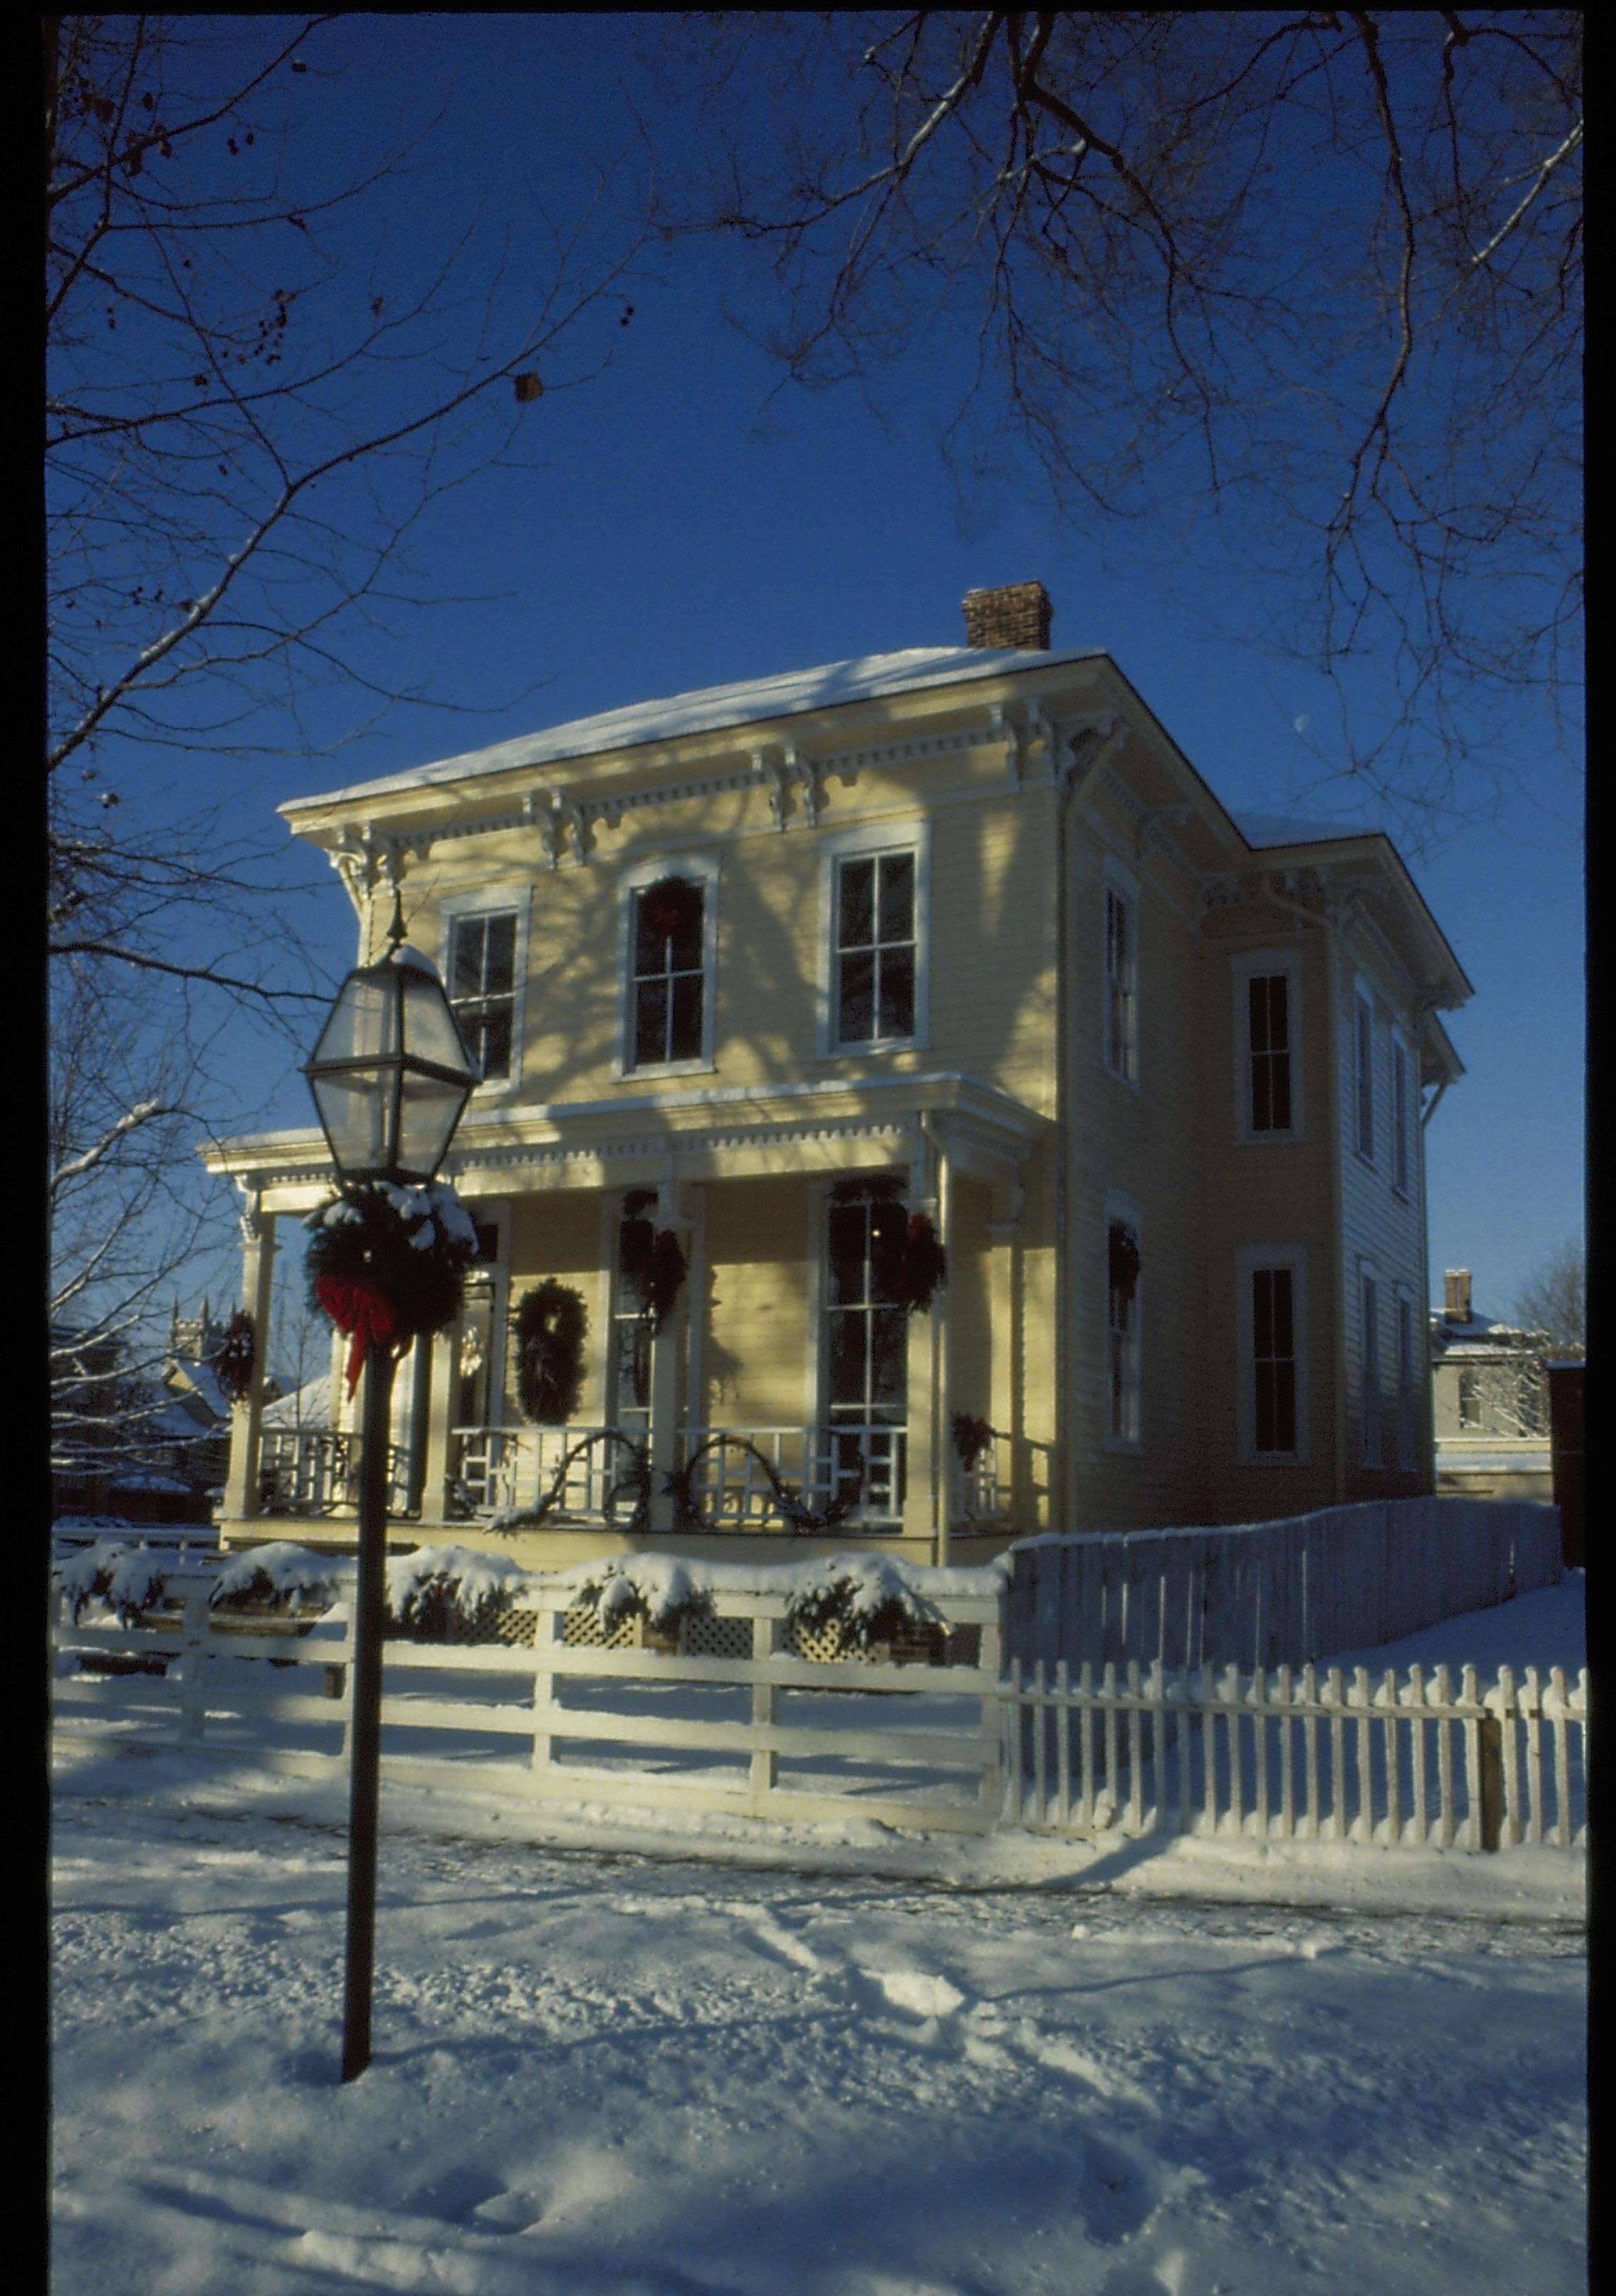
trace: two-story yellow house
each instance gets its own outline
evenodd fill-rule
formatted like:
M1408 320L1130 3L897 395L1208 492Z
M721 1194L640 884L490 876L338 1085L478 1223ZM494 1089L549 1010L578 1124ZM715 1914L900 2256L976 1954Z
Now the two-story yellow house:
M484 1238L463 1319L399 1374L395 1498L413 1538L496 1545L537 1565L636 1545L772 1555L885 1541L915 1560L980 1560L1029 1532L1241 1521L1431 1488L1423 1116L1462 1067L1436 1015L1471 993L1455 956L1386 837L1232 818L1103 651L1051 648L1046 593L1029 583L966 599L967 644L887 653L625 709L283 807L291 830L327 851L356 909L361 962L380 952L398 889L411 941L435 958L482 1073L446 1164ZM346 1429L266 1431L252 1397L237 1412L225 1536L351 1539ZM242 1190L246 1304L267 1328L273 1238L329 1193L325 1149L316 1128L231 1140L208 1157ZM565 1425L533 1424L520 1408L514 1334L523 1300L547 1281L583 1307L576 1404ZM658 1327L645 1310L644 1250L659 1236L685 1272ZM942 1247L947 1281L916 1306L915 1242Z

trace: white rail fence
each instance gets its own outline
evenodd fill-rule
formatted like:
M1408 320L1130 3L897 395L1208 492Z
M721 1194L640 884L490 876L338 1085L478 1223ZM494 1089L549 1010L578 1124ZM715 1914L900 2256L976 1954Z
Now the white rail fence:
M995 1599L949 1598L941 1628L979 1636L974 1664L902 1664L886 1652L824 1657L834 1638L789 1619L782 1595L718 1593L672 1649L644 1640L632 1620L605 1636L570 1589L540 1592L536 1636L524 1646L388 1644L383 1671L381 1775L403 1784L503 1792L575 1805L615 1801L797 1822L865 1818L915 1829L988 1832L998 1820L1002 1798L999 1606ZM207 1581L174 1579L178 1613L140 1627L59 1620L53 1629L56 1712L62 1718L144 1714L176 1724L179 1742L316 1776L341 1769L351 1720L352 1642L346 1611L257 1622L209 1611ZM320 1673L319 1693L268 1685L243 1662Z
M1556 1583L1563 1575L1557 1509L1535 1504L1448 1498L1417 1498L1359 1504L1254 1526L1046 1537L1018 1543L1010 1550L1005 1647L1015 1660L1053 1667L1158 1662L1169 1671L1236 1662L1247 1669L1300 1665L1342 1652L1372 1649L1441 1621Z
M986 1832L1007 1825L1093 1840L1177 1834L1477 1851L1525 1844L1586 1847L1587 1677L1505 1669L1484 1685L1472 1668L1378 1675L1303 1667L1263 1670L1002 1665L997 1604L959 1598L939 1606L970 1664L903 1664L890 1652L829 1657L827 1639L787 1616L781 1595L722 1594L670 1644L646 1641L632 1620L607 1635L562 1589L541 1595L535 1638L522 1646L389 1644L384 1668L382 1775L444 1791L477 1790L571 1805L614 1802L817 1824L865 1817L906 1830ZM352 1639L345 1611L256 1620L209 1611L206 1578L169 1580L179 1607L140 1626L58 1620L53 1630L58 1718L149 1722L183 1744L318 1776L342 1769L350 1718ZM299 1680L273 1680L264 1661Z

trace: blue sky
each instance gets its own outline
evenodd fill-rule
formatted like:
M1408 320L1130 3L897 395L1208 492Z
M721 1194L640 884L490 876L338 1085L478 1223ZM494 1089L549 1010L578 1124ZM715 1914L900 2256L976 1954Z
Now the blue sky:
M264 760L239 770L234 801L244 823L271 825L276 802L636 700L904 645L960 643L967 588L1037 578L1053 596L1055 644L1103 645L1228 806L1293 810L1317 769L1294 721L1325 722L1323 695L1305 674L1261 659L1231 630L1251 601L1201 594L1148 532L1097 540L1061 524L1028 480L962 512L933 437L956 378L945 357L912 362L889 390L882 420L852 390L768 399L775 373L722 316L742 281L720 247L683 246L628 284L633 324L608 329L615 364L577 390L552 388L523 417L525 464L449 496L418 538L415 556L441 594L481 593L477 605L444 603L406 622L412 673L466 707L411 709L329 758ZM1499 1313L1536 1262L1583 1228L1584 890L1579 793L1529 734L1516 767L1538 800L1515 799L1497 825L1456 829L1414 873L1477 992L1447 1023L1469 1072L1444 1101L1427 1133L1433 1286L1447 1265L1471 1267L1479 1307ZM360 101L372 138L443 106L429 169L390 192L385 218L397 251L426 248L448 217L486 197L484 236L521 219L520 177L561 209L578 201L583 164L628 138L634 26L614 17L455 16L340 18L322 51L349 68L318 100L359 135ZM288 851L288 877L317 887L309 928L334 972L352 960L351 912L324 861ZM255 1112L307 1121L301 1083L289 1072ZM329 733L360 714L339 692L323 708ZM532 245L521 237L506 292L517 292ZM1325 818L1347 817L1340 790L1315 800Z

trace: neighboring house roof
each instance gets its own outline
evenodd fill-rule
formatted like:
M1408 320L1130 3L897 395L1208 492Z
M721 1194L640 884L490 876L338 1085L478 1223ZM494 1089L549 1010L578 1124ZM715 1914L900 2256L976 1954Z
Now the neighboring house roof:
M1500 1360L1525 1355L1538 1355L1550 1343L1547 1332L1529 1331L1473 1314L1464 1319L1433 1311L1429 1320L1432 1346L1443 1356L1468 1356L1479 1360Z
M842 702L882 698L996 676L1021 668L1041 668L1103 657L1105 649L1095 646L1042 651L956 646L907 649L699 690L613 709L352 786L287 801L277 809L284 816L363 796L378 796L504 770L524 769L656 742L802 714Z
M325 1426L330 1420L331 1377L328 1373L314 1378L296 1390L267 1406L261 1416L266 1426L283 1428Z

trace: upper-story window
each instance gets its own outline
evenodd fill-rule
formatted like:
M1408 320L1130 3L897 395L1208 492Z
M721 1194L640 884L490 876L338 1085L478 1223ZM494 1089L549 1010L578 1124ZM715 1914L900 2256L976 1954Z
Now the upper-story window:
M448 922L449 1000L465 1046L480 1066L484 1082L508 1079L512 1073L517 990L516 959L519 919L514 909L450 915Z
M1109 1072L1127 1083L1138 1082L1138 967L1136 937L1137 902L1131 888L1116 880L1108 870L1104 891L1104 1061Z
M842 1046L913 1039L916 1030L916 856L911 849L842 857L836 868L834 968L835 1042Z
M1409 1083L1410 1063L1408 1048L1402 1037L1394 1032L1391 1044L1392 1185L1398 1194L1407 1198L1410 1193L1411 1156L1410 1152L1410 1098Z
M1236 1137L1250 1142L1298 1139L1302 1130L1302 1086L1300 1050L1300 957L1295 950L1256 951L1235 960L1233 968Z
M706 991L705 955L705 890L700 882L670 873L634 892L630 996L630 1067L640 1068L700 1060L703 1054Z
M1371 1163L1374 1161L1374 1006L1368 993L1360 987L1355 993L1355 1143L1358 1153Z
M1252 975L1248 984L1248 1016L1250 1041L1251 1128L1255 1133L1289 1132L1291 1128L1291 1035L1288 975L1282 973Z

